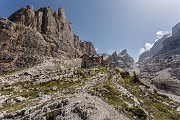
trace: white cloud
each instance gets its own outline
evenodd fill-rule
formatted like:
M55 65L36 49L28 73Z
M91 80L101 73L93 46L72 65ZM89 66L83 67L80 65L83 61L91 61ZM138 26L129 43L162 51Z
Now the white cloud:
M139 54L141 54L146 51L151 49L153 47L154 43L150 44L152 43L146 43L143 49L142 47L139 51ZM158 31L156 34L157 36L155 40L155 42L162 38L164 35L167 35L171 33L167 31Z
M154 43L153 44L149 43L146 43L144 48L141 48L139 51L140 55L141 54L146 51L151 49L153 47Z
M99 48L95 48L96 52L99 51Z
M145 46L146 49L149 50L151 49L154 44L146 43Z
M170 32L166 31L159 31L156 33L157 37L155 41L157 41L163 37L165 35L170 34Z
M115 52L112 48L111 50L108 50L108 54L110 54L110 55Z

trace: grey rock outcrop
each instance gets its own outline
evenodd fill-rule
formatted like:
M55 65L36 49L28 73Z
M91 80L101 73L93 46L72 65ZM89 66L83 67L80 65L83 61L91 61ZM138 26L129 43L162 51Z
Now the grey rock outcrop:
M14 99L18 102L21 102L26 100L26 98L21 96L17 97Z
M166 92L180 96L180 77L179 73L180 67L180 32L179 24L177 24L172 30L172 35L163 40L163 47L156 52L151 58L139 63L141 74L140 73L143 82L149 85L151 85L161 91Z
M35 11L33 6L26 6L28 7L22 8L13 14L7 19L3 18L0 18L0 72L13 70L21 68L25 68L31 66L41 63L45 59L49 57L67 59L80 57L84 53L91 55L96 54L95 48L91 42L82 42L79 37L74 34L71 24L66 18L64 10L61 8L58 9L58 12L54 11L49 7L40 8L39 10Z

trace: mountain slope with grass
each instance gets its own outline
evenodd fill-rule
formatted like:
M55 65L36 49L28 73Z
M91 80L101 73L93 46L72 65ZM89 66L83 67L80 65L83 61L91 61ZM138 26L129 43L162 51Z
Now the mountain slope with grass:
M64 64L60 67L58 67L58 62L52 61L47 64L45 63L40 66L35 67L13 73L9 73L5 75L1 75L0 81L7 79L8 82L0 84L0 119L34 119L59 120L63 119L84 120L92 119L101 120L118 120L139 119L143 120L147 119L164 120L170 120L168 119L178 120L180 117L179 109L180 103L172 100L167 97L156 92L158 91L152 89L141 82L137 74L130 75L128 71L121 71L118 69L113 68L97 67L85 69L74 66L68 62L63 62ZM72 61L72 63L80 64L79 60ZM23 78L29 78L25 82ZM40 74L36 74L38 70ZM17 81L14 79L10 79L15 77ZM40 68L44 65L43 69Z

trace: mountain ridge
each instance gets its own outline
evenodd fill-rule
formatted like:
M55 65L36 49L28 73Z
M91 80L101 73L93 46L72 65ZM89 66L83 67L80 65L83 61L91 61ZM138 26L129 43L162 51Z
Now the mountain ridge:
M0 28L1 32L0 37L3 41L0 41L1 46L0 50L1 59L0 63L1 69L0 67L0 72L6 71L10 71L14 70L28 67L42 63L43 60L49 57L55 58L68 59L77 58L84 54L92 55L96 53L94 46L91 42L84 42L80 40L79 36L75 35L72 29L71 24L66 18L64 10L61 8L59 8L58 12L54 11L49 7L40 8L39 10L35 11L33 7L29 5L26 7L20 9L14 13L7 19L1 18L0 21Z
M167 93L174 94L179 96L180 90L180 80L179 73L180 63L179 65L180 59L180 36L179 34L180 30L179 23L172 28L172 35L163 37L160 42L164 44L162 44L160 45L159 50L158 48L154 54L147 54L147 55L149 58L138 62L141 73L140 74L141 77L144 82L145 83L151 86L153 86L160 91L166 92ZM157 44L158 40L154 45L154 46L158 46ZM151 51L155 47L152 47Z

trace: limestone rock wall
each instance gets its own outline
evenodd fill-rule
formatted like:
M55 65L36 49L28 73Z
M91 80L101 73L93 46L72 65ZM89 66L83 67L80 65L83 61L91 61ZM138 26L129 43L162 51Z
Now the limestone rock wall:
M65 59L71 59L80 57L84 53L91 55L96 54L95 48L91 42L82 42L77 35L74 34L71 24L66 18L64 10L61 8L58 9L58 11L54 11L49 7L40 8L39 10L35 11L33 6L26 6L28 7L22 8L13 14L7 19L3 18L0 18L0 72L5 71L13 70L21 68L25 68L31 66L41 63L45 59L49 57Z
M80 46L82 50L82 52L90 56L91 55L95 55L96 53L95 49L94 48L94 44L93 46L92 42L88 42L84 41L85 42L80 42Z

